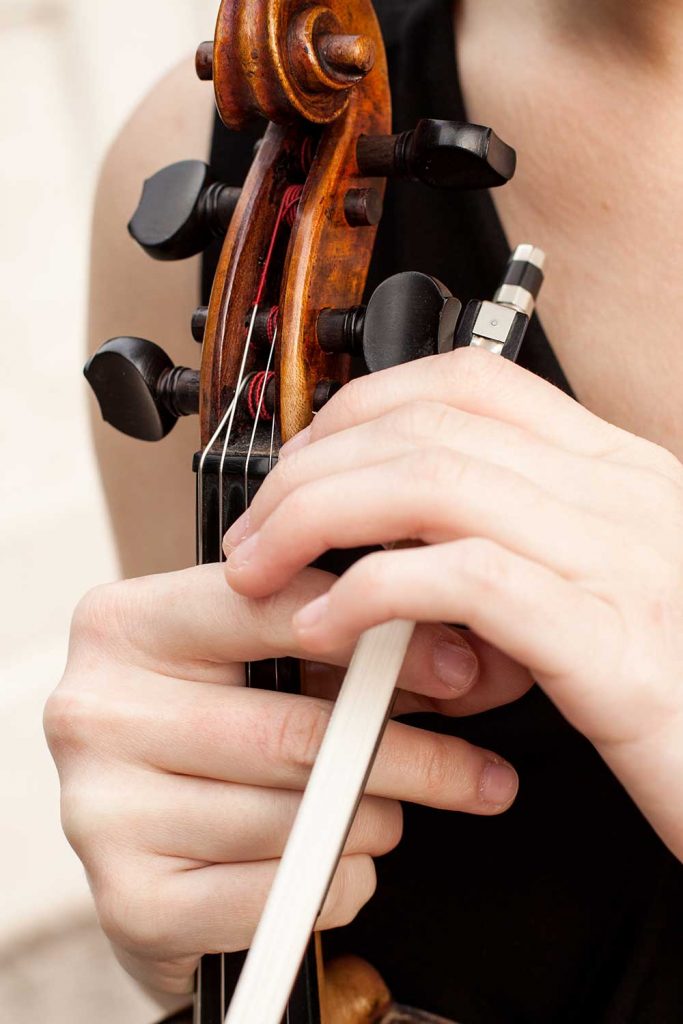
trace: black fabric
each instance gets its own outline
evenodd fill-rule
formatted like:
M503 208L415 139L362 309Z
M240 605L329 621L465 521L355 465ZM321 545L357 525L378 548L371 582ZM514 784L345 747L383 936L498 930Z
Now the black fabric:
M381 971L399 1000L467 1024L670 1024L682 1020L683 891L681 866L661 843L590 745L566 724L538 688L516 704L463 721L424 716L412 723L455 734L507 756L520 772L521 790L514 808L501 818L480 818L406 807L404 839L397 850L378 862L379 892L351 926L327 938L327 949L363 955ZM368 288L400 270L420 270L442 279L462 300L491 296L510 250L489 194L447 194L416 185L391 183ZM465 119L455 62L450 0L376 0L389 52L396 130L411 128L420 117ZM568 384L537 319L529 331L522 363L568 392ZM244 171L253 145L216 128L213 163L233 184ZM211 280L213 261L206 263L206 280Z

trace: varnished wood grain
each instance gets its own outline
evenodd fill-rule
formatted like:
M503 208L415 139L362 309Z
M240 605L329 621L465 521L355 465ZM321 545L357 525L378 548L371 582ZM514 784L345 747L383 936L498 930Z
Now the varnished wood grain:
M324 354L317 343L315 325L321 309L356 305L362 297L377 227L350 225L345 214L346 194L352 189L373 189L382 199L385 181L359 176L355 151L360 135L382 135L390 131L391 107L385 55L377 21L369 0L330 0L329 8L296 0L263 0L245 5L237 0L224 0L220 10L214 54L214 86L219 112L229 126L237 129L257 114L284 123L284 127L270 126L248 177L223 248L209 308L202 369L202 438L206 444L236 384L248 317L260 277L260 263L268 247L287 180L287 168L296 164L299 150L311 123L330 122L321 132L281 276L278 366L280 424L283 441L311 422L314 387L322 379L346 381L349 371L348 360ZM248 370L259 368L257 353L249 353Z

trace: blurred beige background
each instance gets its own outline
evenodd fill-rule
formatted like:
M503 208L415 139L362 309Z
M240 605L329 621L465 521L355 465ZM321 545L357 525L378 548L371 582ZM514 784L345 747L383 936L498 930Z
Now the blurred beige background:
M44 744L41 726L42 704L62 672L71 611L79 596L92 585L115 577L117 569L88 436L84 382L82 376L90 208L99 164L110 141L143 93L170 67L212 34L218 0L0 0L0 210L0 308L2 312L2 400L0 404L0 548L2 572L0 636L0 826L0 1020L15 1024L77 1022L144 1024L156 1013L114 963L93 922L87 888L79 864L60 833L56 774Z

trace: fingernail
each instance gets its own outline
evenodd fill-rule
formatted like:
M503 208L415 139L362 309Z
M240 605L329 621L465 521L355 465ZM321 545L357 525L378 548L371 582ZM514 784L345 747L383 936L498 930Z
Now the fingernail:
M260 542L260 534L257 532L236 547L229 557L227 564L229 570L234 572L242 570L252 559Z
M300 448L304 447L309 441L311 430L311 425L297 434L282 446L279 450L279 457L283 457L289 455Z
M463 644L441 640L434 643L433 660L435 674L449 689L456 693L460 693L470 688L478 673L478 661L473 651Z
M307 605L296 614L293 619L293 624L296 630L307 631L313 629L317 624L323 620L329 609L329 595L326 594Z
M250 512L248 509L235 521L227 532L224 539L224 548L236 548L246 537L249 531L250 519Z
M514 769L508 764L501 762L490 762L483 772L480 789L481 798L486 803L498 806L504 806L510 803L516 794L518 787L518 776Z

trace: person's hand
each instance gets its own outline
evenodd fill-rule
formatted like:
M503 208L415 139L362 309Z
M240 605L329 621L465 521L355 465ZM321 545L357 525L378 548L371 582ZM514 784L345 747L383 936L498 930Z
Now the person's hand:
M670 452L600 420L552 386L519 367L481 351L465 350L401 366L350 383L319 413L311 427L291 443L255 501L248 518L237 523L228 536L227 578L234 590L254 598L277 593L299 569L326 550L415 539L428 545L371 554L354 565L326 594L297 613L293 626L300 642L321 656L372 626L394 618L465 623L484 641L528 668L566 717L594 743L672 850L683 857L683 467ZM500 684L519 666L499 661ZM489 693L495 693L497 681L488 675Z
M85 599L75 614L67 671L46 708L46 731L61 777L63 822L66 834L85 865L103 926L127 970L156 991L188 993L200 954L248 947L328 720L336 679L315 670L307 673L307 697L245 689L243 662L280 657L308 658L311 652L291 629L293 614L329 589L333 577L310 569L300 574L272 600L250 602L225 587L223 568L216 565L99 588ZM391 722L319 923L321 929L348 923L372 894L375 883L373 858L393 848L401 836L401 800L484 815L500 813L514 800L518 778L501 758L461 741ZM429 627L417 631L402 676L399 712L452 705L480 679L483 692L496 656L483 649L482 666L466 643L450 629ZM344 643L325 657L331 665L347 665L354 644ZM519 670L508 696L527 685L526 674Z

